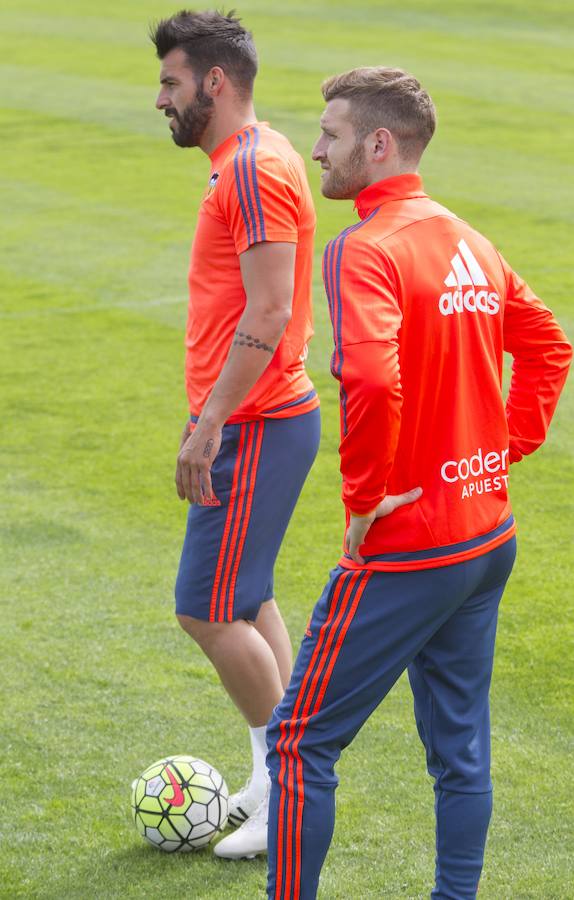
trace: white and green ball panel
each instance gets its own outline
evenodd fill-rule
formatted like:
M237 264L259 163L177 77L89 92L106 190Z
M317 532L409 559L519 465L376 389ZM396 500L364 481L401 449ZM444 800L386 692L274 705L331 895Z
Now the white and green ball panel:
M227 823L228 803L228 792L225 782L220 773L204 761L188 756L172 756L154 763L132 784L132 804L134 819L138 832L155 846L168 851L196 849L208 843L216 833L222 831ZM174 788L168 773L168 768L182 791L185 802L176 808L168 801L173 798Z

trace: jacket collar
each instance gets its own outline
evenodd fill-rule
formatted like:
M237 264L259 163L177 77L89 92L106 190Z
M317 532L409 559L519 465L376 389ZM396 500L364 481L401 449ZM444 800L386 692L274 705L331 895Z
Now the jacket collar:
M355 207L361 219L365 219L372 211L386 202L426 196L420 175L413 173L408 173L390 177L374 183L363 189L357 196L355 202Z

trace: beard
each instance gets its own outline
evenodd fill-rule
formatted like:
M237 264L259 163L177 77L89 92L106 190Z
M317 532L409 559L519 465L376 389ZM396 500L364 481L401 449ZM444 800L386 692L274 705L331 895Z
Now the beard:
M195 98L180 114L173 107L166 110L165 114L174 118L176 124L172 129L172 139L179 147L194 147L199 146L203 134L213 115L214 109L214 101L199 87Z
M365 170L366 157L363 143L357 142L346 161L328 170L321 184L321 191L324 196L331 199L354 199L361 190L369 183Z

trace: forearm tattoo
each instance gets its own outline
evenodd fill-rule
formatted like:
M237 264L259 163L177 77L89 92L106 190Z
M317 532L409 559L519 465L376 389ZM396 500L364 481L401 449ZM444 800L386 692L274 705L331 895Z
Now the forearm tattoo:
M250 334L247 334L237 330L235 334L237 338L233 341L233 345L237 345L251 347L268 352L272 354L274 353L274 348L255 337Z

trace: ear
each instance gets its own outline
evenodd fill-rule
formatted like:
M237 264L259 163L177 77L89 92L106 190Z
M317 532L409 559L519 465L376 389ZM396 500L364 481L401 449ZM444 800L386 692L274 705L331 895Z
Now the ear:
M214 66L208 71L203 80L203 91L213 98L219 95L222 89L226 79L225 71L219 66Z
M388 157L394 143L394 139L390 131L385 128L378 128L373 132L372 139L372 147L373 157L377 162L381 162Z

